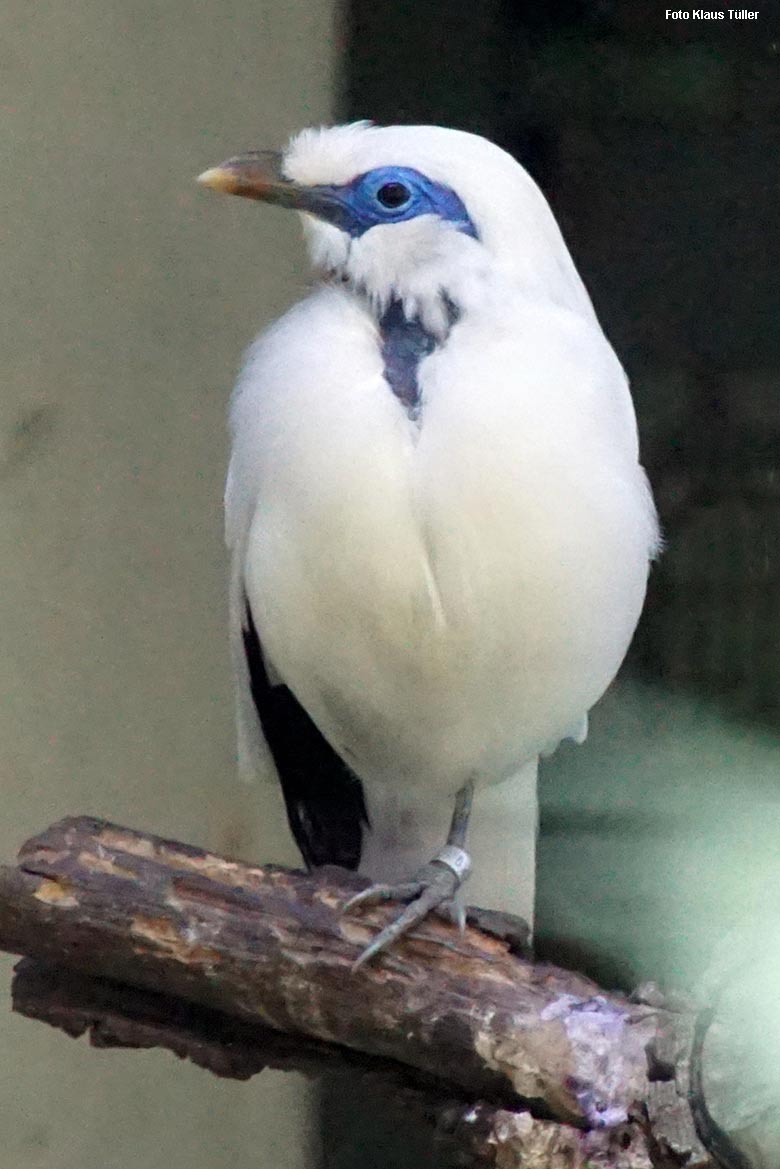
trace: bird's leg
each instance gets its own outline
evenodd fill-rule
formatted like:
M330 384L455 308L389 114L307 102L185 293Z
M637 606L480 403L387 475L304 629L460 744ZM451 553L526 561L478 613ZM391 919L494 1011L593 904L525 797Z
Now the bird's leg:
M410 902L400 915L365 948L353 965L355 970L410 930L433 910L439 909L445 902L454 902L456 921L463 927L465 911L456 895L471 871L471 860L464 847L473 797L474 781L470 779L458 792L446 844L433 859L416 872L409 881L397 884L375 884L351 898L345 905L342 912L347 912L359 905L376 904L386 900L397 900Z

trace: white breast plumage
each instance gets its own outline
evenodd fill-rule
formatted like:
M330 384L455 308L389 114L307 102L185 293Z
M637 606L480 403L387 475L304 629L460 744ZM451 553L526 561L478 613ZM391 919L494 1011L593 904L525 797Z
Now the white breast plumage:
M234 405L235 458L233 478L254 483L255 509L246 515L245 586L270 661L333 744L365 779L387 782L428 782L455 792L469 774L500 779L576 726L617 671L637 619L645 587L651 505L632 447L634 439L623 376L601 335L566 310L540 315L516 302L516 321L491 342L491 323L462 317L445 344L421 365L422 419L412 424L383 381L377 329L367 311L348 292L328 287L291 311L252 352Z

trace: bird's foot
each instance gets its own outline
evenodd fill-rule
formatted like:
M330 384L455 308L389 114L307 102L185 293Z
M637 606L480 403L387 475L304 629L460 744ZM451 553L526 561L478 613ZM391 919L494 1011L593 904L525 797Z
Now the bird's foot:
M344 905L342 913L346 913L359 906L374 905L390 900L408 902L406 907L397 918L378 934L371 944L364 949L353 965L353 971L366 963L376 954L386 949L426 917L433 911L439 912L449 920L454 920L462 930L465 924L465 910L458 892L470 873L471 865L469 854L458 846L447 844L430 863L425 865L407 882L395 884L374 884L354 896Z

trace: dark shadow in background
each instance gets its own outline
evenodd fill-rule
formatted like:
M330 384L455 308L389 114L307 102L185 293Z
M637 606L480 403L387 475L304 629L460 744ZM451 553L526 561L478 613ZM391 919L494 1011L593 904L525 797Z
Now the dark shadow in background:
M485 134L518 157L548 196L605 328L629 374L639 419L644 459L656 494L668 543L665 555L652 574L647 607L625 670L632 677L688 702L701 700L761 733L780 730L780 309L778 162L780 148L780 14L764 2L757 21L665 21L665 5L585 0L543 5L497 0L413 0L387 5L354 1L345 14L347 61L340 112L343 119L447 124ZM588 902L588 859L577 866L578 841L594 833L617 839L671 831L653 808L589 819L573 790L567 798L565 761L542 774L537 940L548 955L576 962L608 982L624 983L648 974L626 941L626 952L601 950L557 933L552 888L560 885L560 840L574 858L564 879ZM402 1117L383 1101L343 1100L327 1101L326 1163L330 1168L435 1164L431 1148L412 1148ZM373 1115L362 1129L352 1118L367 1105ZM622 796L618 775L605 803ZM629 875L615 871L609 876L617 888Z
M396 5L352 4L348 21L348 65L342 114L385 122L439 122L486 134L524 163L550 200L604 327L629 372L639 418L644 460L658 497L670 547L653 577L645 617L630 660L653 677L721 697L731 708L776 728L780 722L779 476L780 273L776 253L780 222L776 160L780 146L780 13L765 10L756 22L665 22L662 6L577 0L546 6L498 0L416 0Z

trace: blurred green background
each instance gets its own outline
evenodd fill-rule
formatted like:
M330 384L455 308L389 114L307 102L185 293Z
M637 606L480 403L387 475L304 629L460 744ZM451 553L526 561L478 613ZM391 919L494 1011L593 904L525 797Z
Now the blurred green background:
M666 24L661 6L584 0L545 6L501 0L403 0L396 4L228 0L20 5L14 0L1 14L4 277L0 291L5 391L0 399L3 813L0 844L10 858L21 840L62 814L86 811L232 852L294 860L278 805L234 785L232 711L224 630L224 562L221 523L225 404L242 349L260 327L297 296L308 279L296 224L282 214L199 195L191 176L246 145L279 145L300 125L350 118L440 122L485 133L515 153L545 190L634 388L644 454L666 530L667 550L652 574L647 610L622 677L593 713L588 744L564 748L543 768L537 930L541 951L624 987L648 977L681 986L698 979L723 933L771 907L780 869L780 558L780 425L777 245L780 30L768 3L752 24ZM433 1164L430 1147L412 1149L403 1114L379 1105L366 1130L332 1093L320 1124L301 1082L268 1073L248 1085L223 1084L164 1055L95 1052L3 1012L0 1019L5 1056L0 1102L4 1168L221 1169Z

